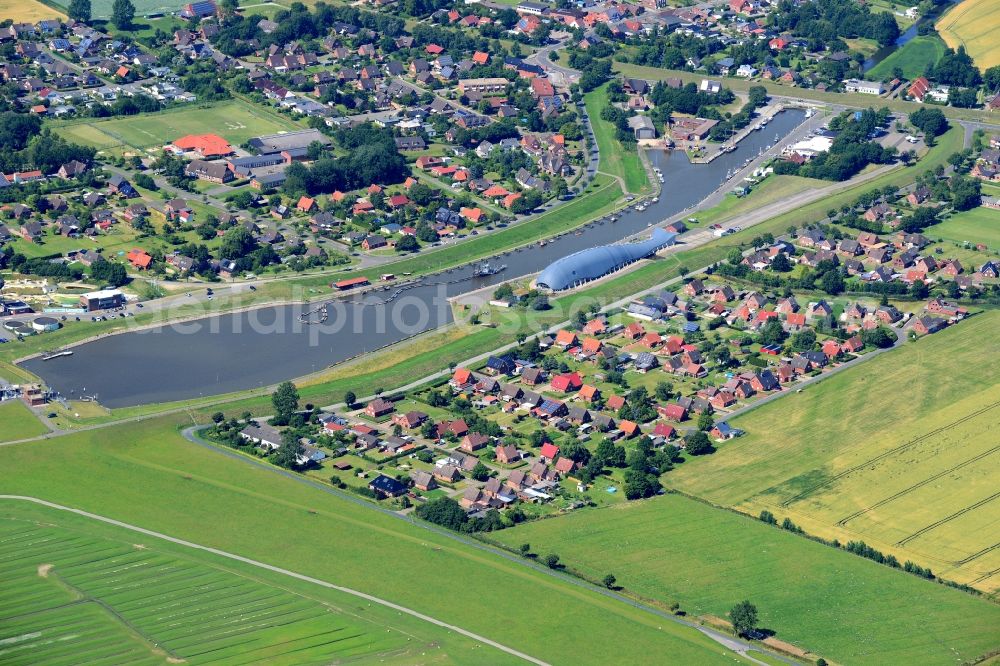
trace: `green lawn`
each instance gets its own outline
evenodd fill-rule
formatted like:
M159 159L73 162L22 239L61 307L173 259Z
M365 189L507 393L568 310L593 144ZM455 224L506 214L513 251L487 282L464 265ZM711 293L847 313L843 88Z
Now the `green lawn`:
M21 400L11 400L0 403L0 442L11 441L32 437L46 433L48 430Z
M627 591L668 604L676 602L691 615L711 614L722 618L735 603L746 598L758 606L762 626L777 632L777 637L837 663L879 663L886 664L967 662L1000 646L1000 606L794 535L772 526L677 495L669 495L641 502L576 512L566 516L525 524L490 536L515 549L528 542L536 553L556 552L568 566L597 581L610 572Z
M607 84L584 95L585 103L593 128L600 153L599 170L617 176L623 179L628 190L634 194L648 189L648 175L643 165L636 147L626 148L616 139L614 126L601 118L601 111L607 103Z
M792 195L811 189L823 187L829 184L825 181L795 176L777 175L771 175L758 186L753 187L749 195L742 197L738 197L734 194L728 194L721 203L709 209L698 212L695 216L699 223L704 224L714 223L720 220L727 219L744 214Z
M176 424L191 423L186 414L59 437L59 455L40 455L36 445L0 447L6 493L34 496L97 513L314 576L399 603L489 637L551 663L645 662L654 654L669 654L680 663L703 664L743 661L697 631L658 618L620 602L543 575L524 566L276 474L186 442L174 430ZM490 662L489 654L471 661Z
M968 242L974 244L985 243L990 250L1000 250L1000 210L979 207L952 215L946 221L928 228L925 233L931 238L939 238L961 243Z
M0 503L0 556L5 584L0 594L0 659L8 663L69 663L161 664L170 659L193 663L250 663L291 664L389 658L394 663L414 663L427 650L453 659L474 658L476 645L435 626L356 599L316 586L306 594L289 591L286 584L271 585L259 580L262 570L235 562L219 566L195 549L180 554L157 539L100 524L53 509L10 500ZM513 657L485 648L500 663L513 663Z
M879 80L891 76L895 67L902 69L904 77L911 80L919 76L923 75L929 65L934 65L944 54L945 45L941 39L935 35L928 35L916 37L894 52L868 72L866 76L874 80Z
M731 421L748 434L721 446L715 454L687 462L667 476L667 485L725 506L733 506L754 515L767 508L781 520L787 515L809 533L844 541L861 538L878 549L931 568L936 574L991 592L999 587L1000 555L995 546L997 509L991 502L1000 470L1000 448L995 433L1000 414L1000 377L995 359L1000 358L1000 339L994 333L1000 321L1000 312L988 311L941 332L881 356L744 415Z
M66 138L81 144L106 149L124 144L139 149L164 145L187 134L213 133L223 137L233 145L239 145L256 136L303 128L291 120L237 100L217 104L192 106L139 116L87 122L71 121L65 124L53 124L55 131Z

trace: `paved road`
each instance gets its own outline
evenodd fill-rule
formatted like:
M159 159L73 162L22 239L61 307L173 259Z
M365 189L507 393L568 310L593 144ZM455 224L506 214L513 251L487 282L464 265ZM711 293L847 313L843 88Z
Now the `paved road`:
M332 589L378 604L460 634L472 639L539 666L551 666L544 661L462 628L442 621L412 609L351 588L337 585L315 578L211 547L174 537L97 514L61 505L34 497L0 494L0 500L26 501L78 515L190 548L203 551L327 588Z
M197 434L204 426L197 426L184 429L181 433L188 441L249 465L277 474L366 508L407 522L414 526L502 558L518 565L527 567L545 575L616 600L670 621L697 629L719 643L757 663L763 663L748 656L747 652L757 652L790 664L795 662L734 637L644 604L605 588L592 585L580 579L551 569L535 562L421 520L410 517L408 513L392 511L354 495L310 479L300 474L279 468L269 464L207 441Z

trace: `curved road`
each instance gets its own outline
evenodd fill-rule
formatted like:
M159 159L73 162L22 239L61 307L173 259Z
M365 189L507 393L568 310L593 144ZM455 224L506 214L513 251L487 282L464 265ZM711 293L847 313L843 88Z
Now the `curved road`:
M387 607L460 634L539 666L552 666L544 661L454 625L442 621L414 610L354 589L345 587L218 549L174 537L100 515L54 503L34 497L2 494L0 500L26 501L78 515L190 548L207 552L327 588L332 589Z

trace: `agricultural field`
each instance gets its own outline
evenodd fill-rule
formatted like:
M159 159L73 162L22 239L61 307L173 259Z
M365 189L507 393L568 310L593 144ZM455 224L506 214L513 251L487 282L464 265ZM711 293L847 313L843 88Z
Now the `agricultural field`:
M304 594L283 585L265 582L251 565L211 563L199 551L175 552L158 539L121 530L105 535L90 534L94 527L57 510L37 507L22 501L7 500L0 503L0 566L5 584L0 593L0 661L7 663L88 663L102 661L119 664L208 663L255 663L292 664L355 660L384 660L390 663L435 663L468 655L477 646L420 620L376 607L359 612L360 602L345 594L319 587ZM498 651L490 657L506 664L512 659Z
M956 49L960 45L964 45L967 51L981 70L1000 64L1000 42L996 38L1000 25L1000 17L995 0L964 0L942 16L935 24L937 31L949 46Z
M880 550L931 568L936 574L993 593L1000 587L1000 556L995 531L999 501L995 480L1000 472L1000 404L997 400L1000 379L994 359L1000 358L1000 342L994 334L1000 315L992 310L895 351L731 421L749 434L725 445L713 456L688 462L668 477L669 486L754 515L767 508L781 520L787 516L811 534L842 540L861 539Z
M955 214L943 222L929 228L926 232L929 237L962 243L968 242L973 244L982 243L992 250L1000 250L1000 210L979 207L970 210Z
M0 523L0 553L4 562L5 584L0 605L2 620L0 659L47 664L69 656L80 662L114 657L116 663L154 663L170 657L194 663L222 660L235 663L265 659L273 663L356 657L402 647L403 636L376 634L376 628L337 617L321 604L228 573L127 544L98 539L56 528L27 525L8 520Z
M178 12L185 3L180 0L133 0L137 22L143 17L153 14L158 14ZM113 0L92 0L92 19L110 19L112 14ZM68 7L70 0L53 0L57 4L64 7Z
M721 617L739 600L750 599L761 611L761 626L776 632L776 637L837 663L942 663L955 660L969 661L1000 646L1000 606L797 536L778 528L677 495L666 496L529 523L490 536L512 548L528 542L536 552L557 552L569 567L596 581L610 572L627 591L668 604L675 602L693 616L709 614Z
M612 124L602 119L600 113L607 100L606 86L602 86L584 95L585 105L592 124L596 140L600 153L599 169L603 172L622 178L627 189L634 194L646 190L649 184L648 176L637 149L626 150L615 137L615 129Z
M184 135L211 133L217 134L236 146L255 136L300 129L293 121L252 107L240 101L231 101L207 107L185 108L153 114L84 123L73 122L55 126L57 133L75 142L104 150L126 146L137 149L143 149L161 146Z
M895 67L902 69L905 78L911 80L924 74L928 66L934 65L944 54L945 44L935 35L917 36L902 47L898 49L869 71L866 75L875 80L880 80L890 75Z
M11 20L16 23L35 23L41 20L50 19L60 19L65 18L64 14L49 6L35 0L0 0L0 17Z
M96 513L285 568L386 599L462 627L551 663L605 663L619 659L637 663L666 652L686 664L730 663L743 660L694 629L675 624L599 594L575 586L444 535L324 491L329 485L310 485L248 462L237 454L227 455L189 443L176 430L188 417L179 415L61 436L58 456L41 456L33 445L0 447L5 492L36 497ZM485 653L453 661L491 663L492 653ZM566 618L571 618L576 631L565 632Z
M48 430L20 400L12 400L0 403L0 442L17 440L44 434Z

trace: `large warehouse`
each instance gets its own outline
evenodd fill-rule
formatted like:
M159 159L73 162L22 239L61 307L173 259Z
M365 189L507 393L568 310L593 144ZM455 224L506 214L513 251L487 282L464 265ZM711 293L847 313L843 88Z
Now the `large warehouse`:
M653 231L650 239L635 243L594 247L571 254L552 263L540 273L536 281L537 288L557 291L568 289L616 271L640 259L651 255L663 248L672 245L677 235L658 228Z

